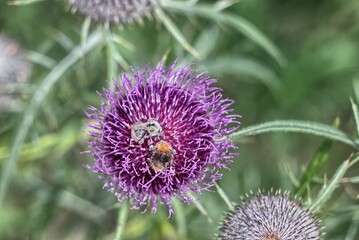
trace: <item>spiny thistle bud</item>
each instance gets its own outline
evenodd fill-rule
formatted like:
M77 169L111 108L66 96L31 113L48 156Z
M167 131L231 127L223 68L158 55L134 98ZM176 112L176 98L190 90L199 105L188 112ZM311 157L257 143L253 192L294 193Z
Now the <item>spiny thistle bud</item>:
M236 206L234 210L227 215L220 230L219 240L262 240L319 240L321 236L320 229L318 222L313 216L311 212L302 205L299 201L289 198L288 194L283 194L278 192L265 195L259 193L258 195L248 199L241 204Z
M31 64L26 60L25 55L17 42L2 35L0 35L0 109L5 110L14 110L18 108L19 102L19 94L15 90L25 84L28 80L31 73Z
M69 2L72 6L73 10L77 11L86 16L98 22L106 23L121 24L126 23L130 23L135 20L140 21L144 15L148 15L152 11L154 7L157 3L157 0L69 0Z
M117 195L119 202L129 198L132 208L138 209L143 205L145 212L152 203L152 212L156 212L156 203L167 204L170 215L173 211L171 198L176 197L187 203L194 201L186 195L190 190L198 193L213 186L213 182L221 178L218 168L226 168L228 164L236 154L228 150L236 148L227 135L239 127L238 115L229 115L233 110L228 108L233 104L232 100L222 98L221 89L211 85L217 81L209 77L204 73L197 73L190 65L175 69L176 63L168 68L159 63L154 70L149 66L138 71L132 70L133 78L124 73L119 82L115 82L114 90L104 89L103 101L99 110L91 106L86 114L93 121L87 124L90 128L89 134L92 139L89 143L89 152L94 158L94 165L86 167L100 175L106 182L104 186Z

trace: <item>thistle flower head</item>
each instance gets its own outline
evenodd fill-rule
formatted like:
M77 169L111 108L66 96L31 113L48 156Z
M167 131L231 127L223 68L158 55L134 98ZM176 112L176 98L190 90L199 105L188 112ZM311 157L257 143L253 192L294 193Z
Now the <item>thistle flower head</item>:
M18 84L25 83L28 79L30 75L31 71L31 66L29 62L25 58L23 51L17 42L2 35L0 35L0 85L7 84Z
M218 239L223 240L235 239L238 240L319 240L321 235L317 220L313 216L300 202L294 199L290 199L287 194L282 194L279 192L274 193L270 193L266 195L260 194L235 207L234 211L230 212L225 219L221 228L221 233Z
M140 21L144 15L149 14L157 3L157 0L68 0L74 10L78 11L82 14L98 22L119 24L132 22L134 20Z
M172 211L171 197L176 197L187 203L194 201L186 196L189 191L193 191L197 193L212 186L214 181L222 178L217 168L225 168L236 154L229 151L235 147L227 135L240 125L236 120L237 115L230 115L232 100L222 98L221 89L211 85L217 81L209 77L204 73L197 73L190 65L180 68L175 68L176 63L168 68L159 63L154 70L149 66L138 71L133 70L133 78L124 73L119 82L115 82L114 90L104 89L103 99L100 110L90 106L87 116L93 120L89 125L91 139L89 143L90 151L94 158L93 166L86 166L106 180L104 187L115 193L120 202L129 198L132 208L139 208L143 206L145 212L152 203L152 212L156 211L156 203L167 204L171 215Z
M3 110L10 111L18 109L20 104L19 96L20 94L15 90L25 84L28 80L31 73L31 64L26 60L25 55L19 44L15 41L0 34L0 109Z

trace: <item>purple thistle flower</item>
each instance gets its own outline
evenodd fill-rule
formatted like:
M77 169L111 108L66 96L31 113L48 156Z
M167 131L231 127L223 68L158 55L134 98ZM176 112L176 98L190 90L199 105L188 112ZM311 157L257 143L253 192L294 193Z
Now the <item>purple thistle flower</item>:
M130 23L134 20L141 21L143 15L148 15L152 11L154 7L157 3L157 0L69 0L69 2L72 6L73 10L78 11L82 14L98 22L107 23L113 23L117 24L124 23Z
M321 236L320 228L317 221L309 210L302 206L300 202L294 199L290 199L287 194L282 194L279 192L274 193L270 193L267 195L260 194L236 206L234 210L229 213L225 219L221 228L221 233L218 239L221 240L228 240L232 239L241 240L319 240Z
M157 202L168 205L169 214L173 213L171 198L176 197L187 203L194 201L186 195L190 190L198 193L211 187L215 181L222 177L217 168L226 168L236 154L229 150L237 148L228 137L228 134L238 128L239 124L236 120L239 115L229 115L233 110L228 108L233 104L232 100L222 98L221 88L210 86L217 81L209 77L204 73L197 73L190 65L180 68L175 68L176 62L169 69L160 63L154 70L149 66L138 71L132 70L133 78L124 73L119 82L115 82L114 90L103 89L101 110L91 106L86 114L93 122L88 124L91 129L88 134L93 138L89 143L90 153L94 158L94 165L86 167L99 174L101 178L106 179L105 188L114 193L120 202L128 198L133 209L137 209L143 206L145 212L152 203L152 212L156 211Z

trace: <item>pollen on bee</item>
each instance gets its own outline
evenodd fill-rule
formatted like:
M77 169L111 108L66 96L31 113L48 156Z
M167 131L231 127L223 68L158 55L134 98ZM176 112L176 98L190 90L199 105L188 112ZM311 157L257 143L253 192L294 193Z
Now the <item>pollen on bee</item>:
M170 153L172 151L172 147L168 142L164 141L161 141L157 143L155 147L157 150L157 151L165 153Z

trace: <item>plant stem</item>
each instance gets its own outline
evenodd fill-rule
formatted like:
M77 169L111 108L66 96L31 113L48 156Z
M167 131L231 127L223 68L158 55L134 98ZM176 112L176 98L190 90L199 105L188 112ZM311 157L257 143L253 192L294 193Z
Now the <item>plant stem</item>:
M124 201L119 209L119 211L117 223L117 228L116 233L115 240L121 240L121 236L122 236L127 219L128 215L128 205L127 201Z

